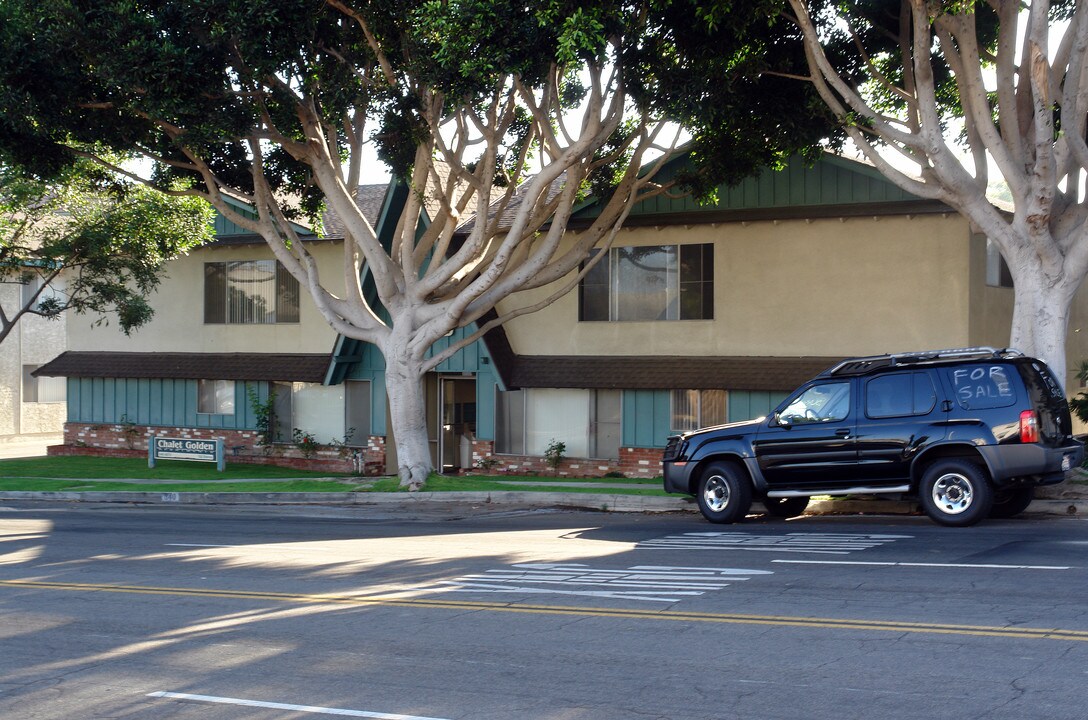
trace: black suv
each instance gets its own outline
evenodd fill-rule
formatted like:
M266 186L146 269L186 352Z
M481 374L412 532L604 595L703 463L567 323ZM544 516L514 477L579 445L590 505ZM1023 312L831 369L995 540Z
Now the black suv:
M971 348L847 359L794 391L769 417L694 431L669 438L663 457L665 491L694 495L704 516L713 523L730 523L745 517L754 498L762 502L770 514L785 517L802 514L811 495L915 495L930 518L947 526L968 526L988 517L1011 517L1028 508L1036 486L1057 483L1083 459L1083 444L1072 437L1069 406L1060 385L1044 362L1007 349Z

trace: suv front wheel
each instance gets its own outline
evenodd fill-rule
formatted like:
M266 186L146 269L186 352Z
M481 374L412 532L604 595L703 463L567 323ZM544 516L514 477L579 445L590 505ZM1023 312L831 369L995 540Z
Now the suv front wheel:
M967 460L950 459L937 462L928 468L923 476L919 489L919 497L922 507L928 516L937 523L948 526L963 527L973 525L989 515L995 495L985 472L979 465Z
M701 512L709 522L726 524L735 522L744 518L750 508L752 501L752 492L751 485L742 469L732 463L720 462L708 466L701 476L696 497Z

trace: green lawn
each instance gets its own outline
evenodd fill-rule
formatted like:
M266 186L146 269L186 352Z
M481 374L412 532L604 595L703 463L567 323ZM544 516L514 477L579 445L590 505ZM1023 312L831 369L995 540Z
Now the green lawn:
M359 484L350 481L290 480L278 482L245 481L219 483L201 482L168 482L160 484L70 479L11 478L0 478L0 491L107 492L242 492L263 493L286 492L350 492L359 489Z
M149 468L146 458L112 458L77 456L70 457L58 456L8 460L0 460L0 478L58 478L178 480L196 481L234 479L315 478L336 477L336 473L322 473L271 466L236 463L227 462L225 470L220 474L212 463L173 461L157 461L155 469Z
M221 474L211 464L174 461L159 461L154 469L148 468L146 459L123 458L76 457L48 457L0 461L0 491L83 491L180 492L400 492L398 478L363 478L331 473L318 473L271 466L229 463ZM459 477L432 475L423 490L435 492L474 491L606 492L619 494L664 495L660 479L542 477L538 476L465 476ZM608 483L644 486L637 488L608 488L599 486ZM149 480L157 483L119 482L115 480Z

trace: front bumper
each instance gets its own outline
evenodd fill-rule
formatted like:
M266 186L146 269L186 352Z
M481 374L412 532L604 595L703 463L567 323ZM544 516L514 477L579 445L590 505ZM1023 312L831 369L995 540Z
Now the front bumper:
M690 473L695 464L684 461L662 461L663 468L664 488L665 492L691 494L690 485Z

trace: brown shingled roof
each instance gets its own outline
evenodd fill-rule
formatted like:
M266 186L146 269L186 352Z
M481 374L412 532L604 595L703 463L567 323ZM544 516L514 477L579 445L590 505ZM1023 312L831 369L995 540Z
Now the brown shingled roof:
M358 185L356 199L356 203L371 226L376 228L388 188L388 184ZM344 238L344 224L338 215L330 209L327 209L322 219L324 234L325 238Z
M513 361L510 385L515 388L602 388L629 389L721 389L771 391L789 391L840 361L841 358L819 357L767 357L745 356L709 357L623 356L518 356Z
M139 353L67 351L38 369L33 375L96 378L162 378L310 382L319 383L323 381L330 362L330 354L215 353Z

